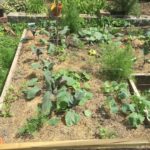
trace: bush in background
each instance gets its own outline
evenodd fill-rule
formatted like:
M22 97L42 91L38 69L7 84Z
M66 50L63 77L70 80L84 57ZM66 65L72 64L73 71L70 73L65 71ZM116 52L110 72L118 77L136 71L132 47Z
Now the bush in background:
M121 12L125 15L135 15L139 16L141 12L140 11L140 5L139 0L113 0L113 4L109 6L114 6L110 9L112 9L112 11L119 12Z

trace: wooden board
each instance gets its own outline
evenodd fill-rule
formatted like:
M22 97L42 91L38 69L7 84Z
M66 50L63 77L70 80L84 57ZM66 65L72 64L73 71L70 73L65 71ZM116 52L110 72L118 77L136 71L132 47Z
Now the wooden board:
M140 76L138 77L142 76L146 76L144 77L150 76L150 73L134 73L136 74L132 74L131 77L131 79L129 79L129 83L134 93L139 97L141 96L141 95L137 87L135 81L134 83L134 79L132 79L132 78Z
M82 140L64 141L44 142L23 143L10 144L6 144L0 145L0 150L45 150L58 149L56 150L62 149L66 150L67 149L71 150L72 149L92 149L116 149L114 150L121 149L142 149L150 149L150 141L147 139L114 139L112 140Z
M0 111L2 108L3 102L6 95L7 91L8 90L11 83L12 78L15 70L16 68L17 63L20 53L20 52L22 48L22 44L23 46L22 42L20 42L16 51L15 57L14 58L10 69L5 83L3 90L0 96ZM27 31L25 30L24 29L21 39L23 39L25 36Z

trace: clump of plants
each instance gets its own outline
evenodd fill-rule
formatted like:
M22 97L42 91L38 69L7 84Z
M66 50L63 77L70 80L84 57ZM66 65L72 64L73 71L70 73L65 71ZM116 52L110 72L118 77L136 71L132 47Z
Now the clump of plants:
M21 12L36 13L40 13L47 12L47 7L45 1L46 0L8 0L2 4L2 6L4 9L6 13L13 12Z
M26 6L27 0L9 0L5 1L2 5L2 6L5 10L6 13L13 12L22 12L20 11L25 12L26 10Z
M126 83L117 83L116 81L110 82L106 81L104 84L103 90L107 97L106 101L105 102L105 110L109 111L110 114L115 114L119 112L125 115L126 116L126 120L130 128L135 128L139 127L139 125L150 122L150 101L143 96L139 97L134 95L135 96L130 95L128 88L128 84Z
M116 132L107 128L100 127L102 128L99 129L99 133L100 139L112 139L117 137L117 136Z
M79 16L79 12L77 8L77 3L73 0L63 0L63 6L62 19L62 23L64 26L68 26L70 30L70 32L76 33L80 30L81 26L81 22L82 22L81 18Z
M113 5L113 7L111 11L113 12L111 13L117 13L117 15L135 15L139 16L140 14L140 5L139 0L114 0L113 3L112 7Z
M27 5L27 12L32 13L42 13L47 11L47 7L45 3L45 0L27 0L26 7Z
M20 128L18 133L17 136L20 137L24 136L28 136L30 137L38 131L42 126L46 120L46 118L41 114L40 110L38 110L37 115L37 116L32 117L28 119L27 120L25 124L24 124L22 128Z
M40 129L40 128L43 124L42 120L41 120L43 117L46 118L48 124L53 126L58 124L62 118L63 119L65 120L65 124L68 126L76 125L80 120L80 114L79 114L75 111L75 107L84 105L87 101L91 99L93 95L92 94L89 90L89 86L87 82L89 81L90 77L86 72L83 72L77 73L73 71L66 70L62 70L58 72L55 73L51 70L53 70L53 66L54 64L46 60L43 60L43 65L39 67L43 69L43 74L45 81L43 99L41 104L39 108L42 117L38 117L29 119L21 130L20 135L31 134ZM38 80L37 78L34 78L27 82L27 84L26 89L22 90L28 100L33 100L37 95L40 92L41 88L39 87ZM54 117L54 113L55 115L57 117Z
M124 80L128 78L132 72L133 64L133 55L132 51L133 51L131 46L130 45L124 46L121 43L117 42L111 42L113 41L109 42L109 43L104 45L102 49L101 61L101 65L103 73L108 79L113 80Z
M82 13L87 14L95 14L100 13L100 11L99 13L100 9L104 9L106 7L107 3L105 0L95 0L86 2L88 1L86 0L74 0L77 4L77 6L80 12L80 13L84 14Z
M90 42L88 43L101 42L107 42L113 37L109 32L108 34L108 30L106 31L102 31L98 28L96 27L88 27L90 28L83 29L79 31L79 34L81 38L85 41Z

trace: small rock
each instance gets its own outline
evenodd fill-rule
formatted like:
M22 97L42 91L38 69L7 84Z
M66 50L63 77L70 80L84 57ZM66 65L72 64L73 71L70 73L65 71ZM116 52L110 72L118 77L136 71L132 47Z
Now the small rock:
M25 37L27 40L33 40L34 38L33 33L29 30L28 30Z

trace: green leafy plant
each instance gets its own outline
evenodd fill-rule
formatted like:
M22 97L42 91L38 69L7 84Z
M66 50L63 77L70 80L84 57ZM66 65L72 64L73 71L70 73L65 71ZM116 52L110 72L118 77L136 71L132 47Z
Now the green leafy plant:
M110 40L113 36L109 33L106 31L101 31L96 27L89 27L91 28L86 28L79 31L79 33L80 37L84 39L85 41L92 42L106 42Z
M144 55L146 55L150 53L150 36L146 38L145 41L143 51L144 49Z
M91 14L98 14L100 10L100 9L104 9L107 5L107 2L104 0L95 0L86 2L88 1L86 0L75 0L75 1L77 4L77 8L79 9L80 13L84 14L82 13Z
M60 121L60 118L56 117L51 119L48 121L48 124L52 126L56 126Z
M67 113L66 113L65 118L69 118L66 115L72 114L76 116L75 117L79 116L76 113L74 114L71 109L77 105L83 105L89 100L92 98L92 93L89 92L82 88L81 89L80 83L89 80L89 78L88 74L84 73L79 74L75 72L71 71L64 70L57 72L59 73L54 74L47 70L45 70L45 74L44 72L47 89L47 91L43 99L42 108L44 114L47 115L51 113L54 109L55 112L69 112ZM70 126L71 124L76 122L71 121ZM68 125L70 124L66 122L67 126Z
M103 90L107 97L105 104L106 110L109 110L111 114L114 114L120 112L126 115L127 121L130 126L131 127L136 128L140 125L144 123L144 121L146 121L150 122L150 101L145 97L131 96L128 89L128 85L126 83L122 83L118 84L117 82L106 82L105 81Z
M90 110L86 110L85 109L84 114L86 117L91 117L92 116L92 112Z
M75 111L71 110L69 112L68 110L65 116L66 125L69 126L75 125L80 121L80 117Z
M108 79L115 80L124 80L128 78L132 72L133 62L132 60L133 56L132 51L132 47L129 45L125 46L127 47L122 47L120 43L118 43L110 42L110 43L106 45L106 43L103 47L101 59L101 64L103 72Z
M127 15L131 14L136 15L140 15L140 7L139 0L127 0L129 1L123 0L114 0L113 3L114 3L113 6L114 6L113 10L116 10L114 11L124 14L122 15Z
M23 92L25 95L27 100L31 100L35 98L37 94L42 90L37 86L38 80L37 78L33 78L27 82L27 86L23 91Z
M101 139L112 139L117 137L117 135L115 131L112 131L106 128L100 128L99 131L99 135Z
M39 109L38 112L37 116L29 118L29 120L28 118L25 124L24 124L22 128L20 128L18 134L16 134L20 137L27 136L31 137L32 136L39 130L40 130L40 129L43 125L46 120L47 122L47 120L41 113Z
M4 9L6 13L15 12L22 12L26 11L26 2L28 1L24 0L9 0L5 1L2 5L2 6Z
M10 112L11 108L11 104L15 101L17 100L19 93L18 94L12 86L10 86L7 92L3 103L3 107L1 113L0 111L0 116L3 117L9 117L13 116L11 114L11 110Z
M47 11L47 6L46 8L45 0L27 0L26 6L27 8L27 12L32 13L37 13L35 14L39 13L42 13Z
M83 105L89 100L93 97L92 93L88 91L81 86L83 83L89 81L90 77L86 72L83 72L77 73L73 71L66 70L62 70L58 72L54 73L53 70L53 63L50 62L46 60L42 60L42 64L41 68L43 69L43 74L45 81L45 89L42 102L40 106L40 111L42 116L48 119L48 124L52 126L54 126L58 124L61 119L62 118L56 117L51 118L51 113L59 114L60 112L65 119L65 122L67 126L71 126L76 124L78 123L80 119L80 115L76 112L75 113L74 108L78 105ZM40 118L34 118L30 120L27 120L27 122L21 131L22 135L26 133L31 135L36 131L42 126L42 123ZM41 89L37 88L38 80L37 78L34 78L27 82L27 90L24 91L25 94L27 99L32 99L37 95L40 90ZM88 115L88 112L85 113Z
M62 23L64 26L68 26L70 30L70 32L76 33L80 30L81 26L81 18L79 16L79 12L77 8L77 3L73 0L63 0L63 8L62 19Z

